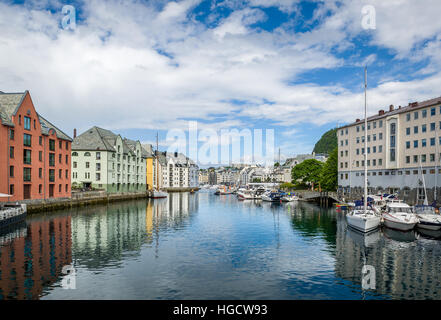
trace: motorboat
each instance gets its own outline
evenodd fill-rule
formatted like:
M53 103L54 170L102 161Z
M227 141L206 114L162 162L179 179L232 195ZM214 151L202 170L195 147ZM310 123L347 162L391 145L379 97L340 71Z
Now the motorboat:
M361 232L366 233L375 230L379 227L381 223L381 219L379 215L369 206L364 206L361 201L357 203L354 209L349 212L346 216L348 226Z
M287 193L282 193L281 196L281 201L284 202L288 202L297 201L300 199L293 193L289 192Z
M281 196L279 192L270 191L270 192L265 193L261 195L261 199L264 201L271 202L281 202Z
M162 198L166 198L168 195L168 193L160 190L153 190L151 193L151 198L155 199Z
M255 192L254 190L238 190L237 195L237 196L239 200L251 200L256 199Z
M369 204L375 212L379 215L383 214L382 213L385 209L387 202L388 201L384 199L382 195L368 195L367 200ZM390 202L395 201L397 200L390 200Z
M417 225L418 227L419 228L436 231L437 230L441 230L441 215L437 214L436 215L435 209L433 206L425 205L419 205L415 206L415 213L419 221Z
M14 224L24 220L26 218L27 208L26 204L21 204L15 203L17 204L0 204L0 227L2 228L12 224Z
M382 215L386 227L402 231L408 231L413 229L419 223L419 219L408 204L401 202L390 202L386 204L386 208Z

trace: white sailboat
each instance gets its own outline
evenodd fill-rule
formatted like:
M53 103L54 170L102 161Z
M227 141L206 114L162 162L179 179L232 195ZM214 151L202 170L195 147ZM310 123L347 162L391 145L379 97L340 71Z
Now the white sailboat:
M354 209L348 213L346 217L348 225L353 228L364 233L372 231L376 229L380 226L381 220L380 216L375 213L375 211L368 207L367 200L367 138L367 68L365 68L365 131L364 166L364 202L363 206L357 202Z
M158 165L158 158L159 154L158 143L158 133L156 139L157 144L155 160L155 166L156 184L156 188L154 188L152 192L151 197L155 199L160 198L166 198L168 195L168 193L163 191L159 189L159 184Z

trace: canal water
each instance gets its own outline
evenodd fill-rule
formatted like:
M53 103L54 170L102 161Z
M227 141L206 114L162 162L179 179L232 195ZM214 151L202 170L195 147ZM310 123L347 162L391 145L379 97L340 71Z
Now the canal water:
M30 216L25 223L0 233L0 299L424 299L441 299L441 241L436 239L440 234L403 233L385 229L366 236L347 229L344 213L302 202L278 204L252 201L238 201L234 195L217 196L205 190L195 194L183 193L170 194L167 199L130 201ZM362 267L371 265L376 275L369 283L376 289L362 289Z

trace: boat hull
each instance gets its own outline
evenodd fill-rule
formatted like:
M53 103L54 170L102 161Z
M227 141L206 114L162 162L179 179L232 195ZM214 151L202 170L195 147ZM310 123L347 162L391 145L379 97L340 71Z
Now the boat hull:
M6 219L0 220L0 228L3 228L20 222L26 219L26 212L23 213Z
M165 192L159 191L157 191L156 190L152 192L151 197L151 198L156 199L165 198L169 195Z
M440 223L436 223L428 221L425 221L420 218L420 222L417 224L418 228L420 228L428 230L436 231L441 230L441 225Z
M384 217L384 225L389 228L402 231L409 231L414 229L417 223L413 222L409 223L405 222L391 220L386 217Z
M346 215L348 226L358 231L366 233L377 229L380 225L380 217L365 218L359 217L355 215Z

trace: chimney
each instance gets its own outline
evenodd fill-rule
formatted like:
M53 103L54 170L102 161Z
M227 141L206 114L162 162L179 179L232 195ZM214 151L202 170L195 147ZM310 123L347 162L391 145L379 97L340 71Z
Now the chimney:
M400 109L402 108L401 105L397 108Z
M73 138L75 139L77 135L77 131L75 127L73 133Z
M389 107L389 112L390 112L394 111L394 107L395 106L391 105Z
M360 122L360 118L359 120L357 117L356 122Z
M379 116L384 115L385 111L383 110L379 110L378 115L381 115Z
M176 157L178 157L178 152L175 152L174 155Z
M409 103L410 108L411 107L415 107L418 106L418 102L411 102L413 103Z

